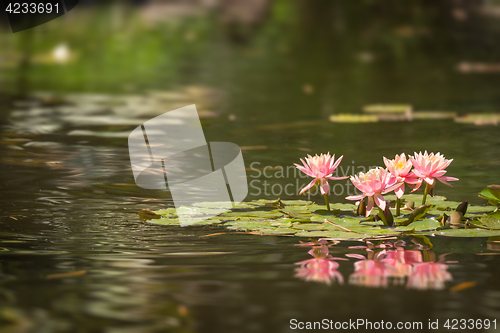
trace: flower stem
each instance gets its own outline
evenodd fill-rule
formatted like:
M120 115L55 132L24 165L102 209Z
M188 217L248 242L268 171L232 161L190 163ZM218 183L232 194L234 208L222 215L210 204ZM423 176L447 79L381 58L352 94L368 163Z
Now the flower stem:
M331 211L329 203L327 196L327 194L324 194L324 198L326 205L328 211Z
M426 202L426 198L428 193L429 188L429 184L426 182L424 193L422 203L423 206Z
M396 216L399 216L400 214L400 210L401 202L400 198L397 198L396 203Z
M378 208L379 212L379 216L382 220L385 226L389 226L383 210L379 207Z

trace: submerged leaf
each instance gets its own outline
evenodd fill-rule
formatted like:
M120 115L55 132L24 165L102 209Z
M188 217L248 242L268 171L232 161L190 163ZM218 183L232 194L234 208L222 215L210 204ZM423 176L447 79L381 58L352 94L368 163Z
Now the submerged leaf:
M488 200L491 205L495 206L499 206L500 204L500 185L489 185L479 193L479 197L483 198Z
M487 215L480 218L479 221L484 225L489 228L498 229L500 229L500 213L492 213L494 214Z
M411 241L415 244L419 245L424 249L432 249L433 245L427 237L423 235L412 235L411 237Z
M139 213L139 217L142 221L143 220L160 219L162 217L149 209L142 209Z
M399 224L399 225L403 226L407 226L415 221L416 221L422 218L430 210L431 206L430 204L425 204L414 209L410 215L407 220Z

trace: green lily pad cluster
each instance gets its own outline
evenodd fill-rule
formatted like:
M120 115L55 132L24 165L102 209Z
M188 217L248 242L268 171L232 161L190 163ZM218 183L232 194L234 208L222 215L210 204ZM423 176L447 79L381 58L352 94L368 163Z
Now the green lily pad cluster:
M489 185L488 187L483 190L479 193L479 197L483 198L488 200L489 204L490 204L497 207L497 211L500 206L500 185Z
M303 200L258 200L242 203L229 210L222 209L222 204L214 203L200 203L183 209L183 215L187 214L198 221L190 226L211 225L221 225L229 230L262 235L282 235L339 240L360 240L409 235L437 235L455 237L489 237L500 236L500 212L495 212L496 206L475 206L453 201L447 201L445 197L435 196L428 199L426 205L413 208L413 202L421 202L422 195L411 194L405 196L405 207L401 211L401 215L393 218L393 227L387 227L375 216L358 216L358 207L354 204L336 203L331 205L331 211L326 210L326 206ZM155 211L143 210L140 214L141 218L155 224L166 225L180 225L175 208L169 208ZM396 196L386 196L391 211L394 211Z

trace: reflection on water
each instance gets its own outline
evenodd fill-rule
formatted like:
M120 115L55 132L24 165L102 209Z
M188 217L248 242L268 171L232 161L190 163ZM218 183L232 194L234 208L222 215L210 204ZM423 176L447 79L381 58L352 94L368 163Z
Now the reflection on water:
M417 250L405 250L406 243L402 240L393 243L386 240L377 246L368 240L367 246L352 246L351 249L366 249L366 256L355 253L345 254L349 258L358 259L354 264L354 271L348 278L349 284L367 287L382 287L386 288L391 285L405 285L405 279L407 289L429 290L427 289L439 290L445 288L445 283L453 280L452 276L448 271L448 262L444 262L445 255L441 255L437 262L435 252L429 249ZM344 258L334 258L329 253L329 245L314 246L308 253L315 258L302 261L295 263L301 266L296 269L296 277L308 281L322 282L329 285L335 280L342 285L344 280L342 274L338 271L339 265L335 260L348 260Z
M347 260L340 258L335 258L329 255L328 246L321 246L317 247L313 247L308 253L315 258L302 261L295 263L301 267L296 268L296 277L297 277L306 281L316 281L325 283L329 285L333 282L337 281L339 284L343 284L344 280L342 274L337 271L339 264L334 260Z

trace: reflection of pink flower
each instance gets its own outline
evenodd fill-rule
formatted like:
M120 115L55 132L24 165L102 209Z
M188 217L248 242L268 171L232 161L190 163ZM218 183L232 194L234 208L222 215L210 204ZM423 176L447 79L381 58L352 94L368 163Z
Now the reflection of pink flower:
M439 290L444 288L444 282L452 280L452 276L447 270L448 268L446 264L439 262L425 262L418 264L414 265L414 269L413 273L409 278L407 284L407 288L417 289L421 290L432 289Z
M388 278L390 275L388 268L381 260L386 255L386 250L375 252L371 249L367 248L367 255L368 259L362 255L358 254L346 254L347 257L359 259L362 259L354 263L355 272L349 276L349 283L354 285L370 287L387 287L388 283Z
M396 155L394 159L390 160L385 157L383 157L386 166L388 170L393 176L397 178L397 182L401 185L397 187L394 190L397 197L401 198L405 191L405 183L412 184L416 184L418 180L416 176L410 171L412 167L411 161L407 160L405 154L403 153L400 155Z
M350 177L351 181L357 189L363 192L363 194L345 197L349 200L360 200L368 196L368 201L366 211L366 216L369 216L374 207L374 201L379 208L385 211L386 203L382 195L383 194L391 191L400 186L397 182L397 178L393 176L385 169L380 167L369 170L366 174L362 173L358 175Z
M419 154L415 153L414 156L410 156L409 158L414 167L413 173L419 178L416 188L414 190L418 189L422 183L424 181L431 186L435 184L434 179L436 179L448 186L454 187L447 182L450 181L457 181L459 178L444 176L446 169L454 159L446 160L442 154L438 153L436 154L432 153L428 154L426 150L423 155L421 152Z
M340 163L343 157L342 155L336 162L335 159L335 155L331 156L328 152L328 154L321 154L320 156L316 155L313 157L309 155L305 160L301 159L303 166L296 164L295 165L299 170L303 172L309 176L314 178L311 182L302 189L299 194L303 193L312 187L318 182L320 187L321 193L324 195L329 193L329 188L328 179L335 180L339 180L349 178L347 177L332 177L332 173L333 173Z
M361 260L354 263L355 272L349 276L349 283L354 285L372 287L387 287L388 283L389 272L386 265L380 261L365 259L366 260Z
M410 250L405 250L399 247L394 250L388 251L385 253L384 258L380 260L383 263L388 266L389 270L389 276L399 280L401 284L405 281L403 279L411 274L413 270L413 266L411 265L417 264L422 262L422 255L420 251ZM395 280L395 285L398 281Z
M314 247L308 253L315 258L302 261L295 263L301 267L296 268L296 277L303 279L306 281L313 281L322 282L330 285L332 281L337 280L339 284L343 284L343 277L341 273L337 271L339 264L335 260L346 260L342 258L334 258L329 254L328 247L324 246Z
M391 243L383 243L376 246L371 242L367 242L368 247L362 247L358 246L349 248L365 248L367 252L367 257L360 254L345 254L350 258L361 259L354 263L355 272L349 278L349 283L355 285L373 287L388 287L390 277L393 284L398 285L404 284L404 279L408 277L406 287L410 288L423 290L428 289L442 289L444 286L444 282L452 280L451 274L447 271L447 267L446 263L452 263L444 260L445 255L441 255L438 262L423 262L422 252L417 250L406 250L402 247L405 243L401 240L391 245ZM435 255L433 251L426 251L426 257L431 260L435 260ZM384 250L376 251L380 246ZM394 249L390 249L393 245Z
M307 260L296 263L300 265L296 270L296 276L307 281L313 281L322 282L330 285L332 281L337 280L339 284L343 284L343 277L341 273L337 271L339 264L331 259L320 259L315 258Z

